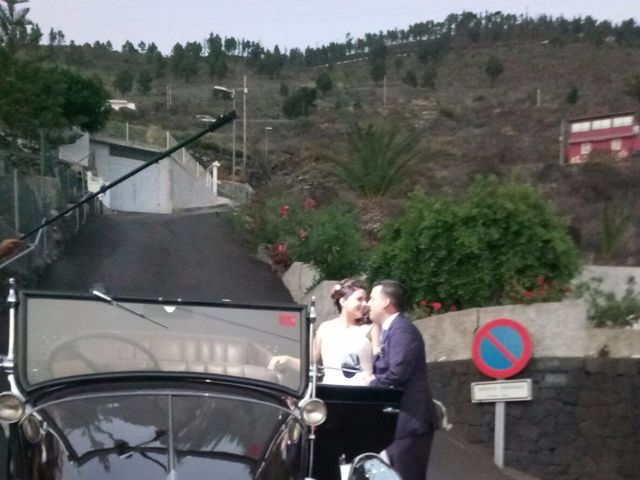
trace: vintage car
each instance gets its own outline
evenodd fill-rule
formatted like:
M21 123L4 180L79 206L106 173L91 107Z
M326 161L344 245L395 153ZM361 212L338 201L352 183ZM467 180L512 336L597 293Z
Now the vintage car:
M400 478L376 455L392 438L399 392L372 388L316 385L316 366L309 363L313 312L302 305L246 305L123 298L112 298L97 289L85 295L23 291L18 294L12 283L8 300L10 305L8 347L0 365L5 373L6 392L0 394L0 420L7 440L1 456L5 479L40 479L295 479L314 478L314 472L335 453L336 438L343 446L342 453L347 462L354 461L348 474L351 479L395 479ZM272 369L274 355L299 359L299 363L282 369Z

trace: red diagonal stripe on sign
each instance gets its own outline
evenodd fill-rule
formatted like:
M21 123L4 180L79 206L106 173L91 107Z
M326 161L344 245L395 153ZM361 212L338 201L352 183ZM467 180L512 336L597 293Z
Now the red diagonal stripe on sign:
M509 360L514 364L518 362L518 359L513 356L511 352L502 345L491 333L492 332L487 332L485 337Z

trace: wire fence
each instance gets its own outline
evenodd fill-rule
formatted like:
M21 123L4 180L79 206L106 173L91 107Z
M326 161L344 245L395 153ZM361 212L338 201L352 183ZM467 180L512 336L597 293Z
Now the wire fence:
M24 154L17 155L0 152L0 219L6 228L13 230L13 237L32 231L42 224L44 220L56 214L82 198L87 192L84 176L85 170L77 166L73 168L50 156L41 157ZM55 244L63 235L55 223L39 232L38 236L27 239L28 246L21 254L0 264L0 269L35 249L41 254L36 257L48 259ZM90 205L86 205L70 214L64 221L65 230L77 231L92 213L101 212L101 205L97 202ZM45 174L27 173L39 170Z

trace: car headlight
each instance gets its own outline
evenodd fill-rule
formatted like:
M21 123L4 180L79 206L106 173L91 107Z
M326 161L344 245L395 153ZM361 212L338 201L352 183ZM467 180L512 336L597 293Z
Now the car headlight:
M0 421L8 423L18 422L23 415L25 410L25 406L23 400L15 394L10 392L0 393Z
M40 419L33 414L32 414L23 419L21 424L22 430L25 437L29 442L34 444L38 442L42 439L43 435L43 431L41 425Z
M321 400L317 398L311 398L302 401L300 405L301 415L304 423L310 426L316 426L322 424L325 420L327 416L327 409L325 403Z

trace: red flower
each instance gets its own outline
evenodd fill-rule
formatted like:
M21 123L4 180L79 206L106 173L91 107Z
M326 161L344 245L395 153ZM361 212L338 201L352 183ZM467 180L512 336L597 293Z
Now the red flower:
M311 210L315 210L317 207L317 201L311 197L305 197L303 204L303 209L307 211Z
M305 240L308 236L308 235L307 231L303 230L301 230L298 232L298 236L301 240Z
M279 210L279 213L281 217L285 218L288 216L289 210L289 206L287 205L282 205Z
M426 300L423 299L418 302L419 305L425 307L423 306L428 306L429 302Z
M541 298L542 297L545 295L545 291L542 289L541 288L538 292L538 294Z
M442 304L439 302L432 302L431 307L436 311L440 310L442 308Z
M286 253L288 249L287 250L287 245L283 243L278 243L276 246L276 252L281 253Z
M539 287L540 286L544 285L545 281L545 280L543 276L538 276L536 279L536 283Z
M452 305L449 310L449 312L456 312L458 309L456 305Z
M524 296L527 298L531 298L533 296L533 292L528 290L524 292Z

